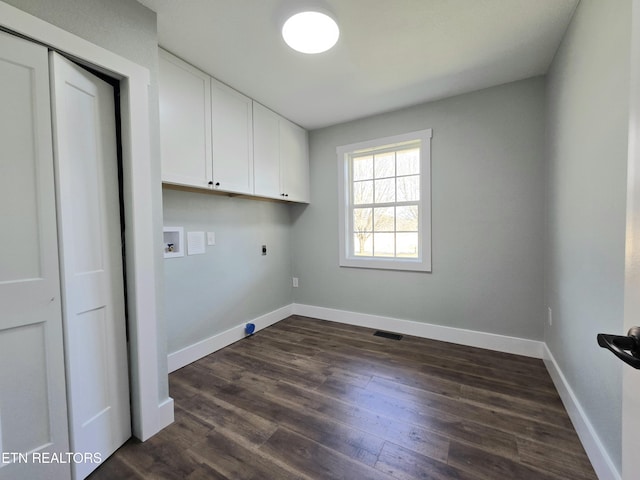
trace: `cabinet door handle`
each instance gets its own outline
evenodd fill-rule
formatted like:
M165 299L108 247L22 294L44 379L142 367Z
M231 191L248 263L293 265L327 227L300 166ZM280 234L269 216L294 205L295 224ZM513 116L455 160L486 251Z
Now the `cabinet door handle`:
M213 186L213 181L209 181L208 184L209 186Z
M215 185L217 187L221 186L220 185L220 182L216 182Z

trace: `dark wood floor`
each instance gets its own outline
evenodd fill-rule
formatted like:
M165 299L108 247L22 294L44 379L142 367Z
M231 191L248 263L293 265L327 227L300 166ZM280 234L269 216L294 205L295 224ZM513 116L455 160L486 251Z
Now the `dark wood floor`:
M406 336L400 341L373 336L373 330L295 316L170 374L170 393L176 403L176 422L145 443L129 441L95 472L91 479L292 479L458 479L462 480L597 479L543 363L534 359Z

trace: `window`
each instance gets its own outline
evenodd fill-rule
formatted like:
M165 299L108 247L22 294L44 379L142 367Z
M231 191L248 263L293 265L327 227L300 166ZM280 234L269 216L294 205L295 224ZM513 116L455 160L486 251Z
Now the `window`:
M430 168L430 144L432 133L431 129L339 147L337 151L339 168L340 198L340 266L400 270L431 271Z

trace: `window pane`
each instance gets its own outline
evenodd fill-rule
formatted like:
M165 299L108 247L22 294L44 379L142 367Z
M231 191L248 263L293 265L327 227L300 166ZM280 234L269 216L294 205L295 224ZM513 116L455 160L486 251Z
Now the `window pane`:
M380 178L391 177L395 176L395 152L388 153L380 154L375 155L375 178Z
M372 232L373 228L372 215L372 208L353 208L353 228L355 233L366 232Z
M382 208L374 208L374 229L376 232L383 231L395 231L394 211L394 207L386 207Z
M420 148L415 148L413 149L405 150L397 152L397 176L420 174L420 164L419 160Z
M416 176L400 177L397 178L397 191L398 189L397 200L398 202L409 201L420 201L420 188L419 175L414 175Z
M354 182L353 187L353 201L354 205L369 204L373 203L373 180L365 181Z
M355 256L373 256L373 242L372 233L354 233L354 237L353 246Z
M373 177L373 156L369 155L369 156L360 157L356 157L352 159L353 171L353 181L372 179Z
M392 179L375 180L375 203L386 203L395 202L395 178L390 178Z
M401 231L418 232L418 205L413 205L411 206L400 206L396 207L396 230Z
M396 233L396 241L397 257L408 258L418 258L418 232L414 233Z
M395 257L394 238L394 233L374 233L374 256L381 257Z

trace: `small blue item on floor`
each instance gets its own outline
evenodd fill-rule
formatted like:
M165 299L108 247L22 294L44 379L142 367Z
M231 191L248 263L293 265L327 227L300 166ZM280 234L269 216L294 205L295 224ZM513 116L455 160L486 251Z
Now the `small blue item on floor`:
M255 324L251 323L247 323L245 327L245 334L248 335L252 335L255 331Z

